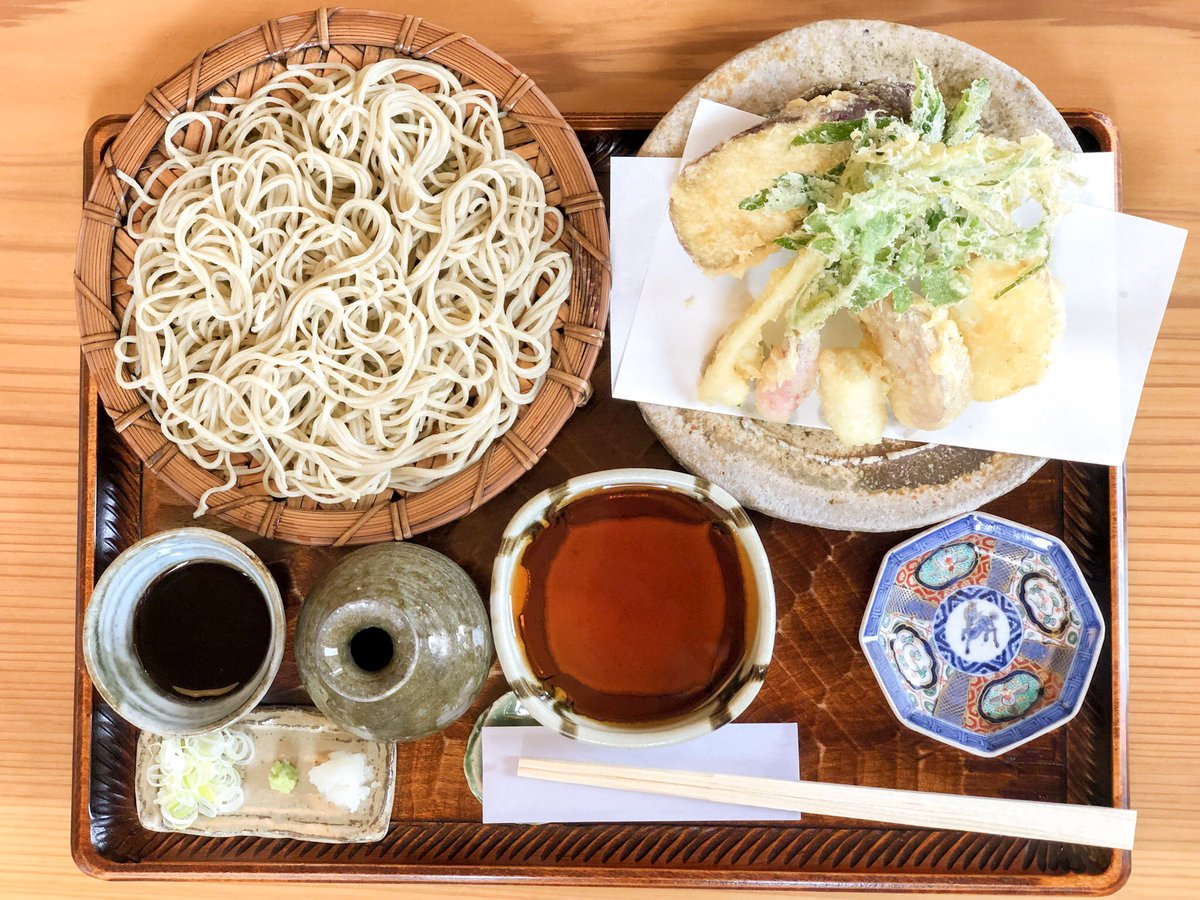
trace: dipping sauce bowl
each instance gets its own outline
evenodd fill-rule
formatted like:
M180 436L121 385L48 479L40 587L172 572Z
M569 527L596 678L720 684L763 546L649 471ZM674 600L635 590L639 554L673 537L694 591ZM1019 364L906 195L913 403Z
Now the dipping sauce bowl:
M504 674L526 710L542 724L566 736L591 743L636 747L674 743L707 734L742 714L758 692L771 659L776 621L770 568L760 540L746 512L721 487L688 474L650 469L621 469L579 476L534 497L516 514L505 531L493 571L491 605L493 637Z
M273 681L283 657L285 638L285 612L277 585L261 560L240 542L220 532L200 527L187 527L157 533L134 544L118 556L101 575L85 611L82 643L86 667L98 692L117 713L140 729L161 734L198 734L221 728L237 720L259 703ZM135 646L135 619L140 601L162 576L183 566L200 562L218 563L246 576L261 596L268 618L262 661L251 676L223 695L188 698L164 689L151 678ZM224 622L211 619L203 621L179 621L178 627L185 638L190 628L219 629Z

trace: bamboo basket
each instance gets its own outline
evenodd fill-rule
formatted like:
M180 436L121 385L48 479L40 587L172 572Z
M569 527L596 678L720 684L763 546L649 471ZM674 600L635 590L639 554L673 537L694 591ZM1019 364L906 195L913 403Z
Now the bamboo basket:
M109 149L85 199L77 253L75 282L82 351L114 427L150 471L192 502L225 479L188 459L164 435L141 394L118 386L114 344L132 291L127 281L138 242L124 228L131 190L116 174L125 173L142 183L163 157L160 147L168 121L181 111L211 109L210 96L247 96L290 64L337 60L357 67L401 55L443 64L465 82L489 89L505 112L505 144L525 158L544 181L548 203L562 209L565 225L560 245L569 250L573 263L571 291L560 310L552 333L552 367L533 401L522 409L513 427L490 445L476 464L420 493L389 492L339 505L317 504L305 498L276 499L266 494L259 475L243 477L234 488L209 497L210 512L233 524L282 541L336 546L406 538L464 516L500 492L535 464L573 411L590 397L589 378L602 344L609 289L608 235L601 195L573 130L528 76L466 34L446 30L417 17L370 11L320 9L314 12L273 19L206 50L150 92ZM202 135L194 128L185 130L183 141L193 148ZM150 194L161 195L163 186L153 185Z

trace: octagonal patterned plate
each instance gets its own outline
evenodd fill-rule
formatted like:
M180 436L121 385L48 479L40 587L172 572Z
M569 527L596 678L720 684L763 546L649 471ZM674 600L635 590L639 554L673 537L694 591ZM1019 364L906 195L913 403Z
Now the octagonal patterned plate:
M980 756L996 756L1068 722L1082 705L1104 636L1104 624L1095 600L1069 550L1057 538L1004 519L973 512L926 531L896 546L886 555L870 597L860 633L862 647L894 713L911 729Z

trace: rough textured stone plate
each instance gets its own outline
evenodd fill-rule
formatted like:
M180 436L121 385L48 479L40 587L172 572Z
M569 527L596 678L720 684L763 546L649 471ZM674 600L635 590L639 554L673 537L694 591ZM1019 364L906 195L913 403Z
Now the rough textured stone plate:
M1046 461L1041 458L888 440L873 448L846 450L830 432L640 403L644 419L683 466L725 487L743 504L788 520L845 530L892 531L928 525L981 505L1024 482ZM796 97L816 96L836 87L871 80L910 81L914 55L930 65L940 86L952 97L975 77L986 76L994 89L982 125L990 133L1013 138L1041 129L1063 148L1080 149L1071 131L1052 103L1018 72L980 50L942 34L882 21L832 20L805 25L762 42L725 62L690 90L661 120L640 150L641 156L680 156L698 100L706 98L766 116Z
M165 824L155 800L155 789L146 779L152 760L146 733L139 734L136 759L136 803L141 826L151 831L176 832L213 837L246 836L295 839L331 843L379 841L387 832L392 807L396 770L396 745L365 740L342 730L316 711L298 708L265 708L254 711L229 727L244 731L255 743L255 756L243 771L244 804L239 811L215 817L199 817L190 828L174 828ZM375 776L368 798L353 812L326 801L307 779L307 772L337 750L365 753ZM299 771L299 782L289 795L270 789L267 777L276 758L287 758Z

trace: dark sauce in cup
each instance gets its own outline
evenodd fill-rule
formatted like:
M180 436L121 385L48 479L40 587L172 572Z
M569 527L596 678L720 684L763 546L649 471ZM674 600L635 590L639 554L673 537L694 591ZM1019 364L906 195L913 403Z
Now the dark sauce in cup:
M634 722L665 719L693 711L715 693L742 662L754 613L747 601L755 589L739 542L716 506L675 491L633 486L578 496L553 512L545 528L536 533L519 558L513 585L517 632L532 671L557 699L584 716L601 721Z
M168 694L190 701L223 697L238 691L256 677L271 644L271 617L266 599L251 577L230 566L210 561L184 563L161 574L148 588L135 607L133 625L134 648L150 680Z

